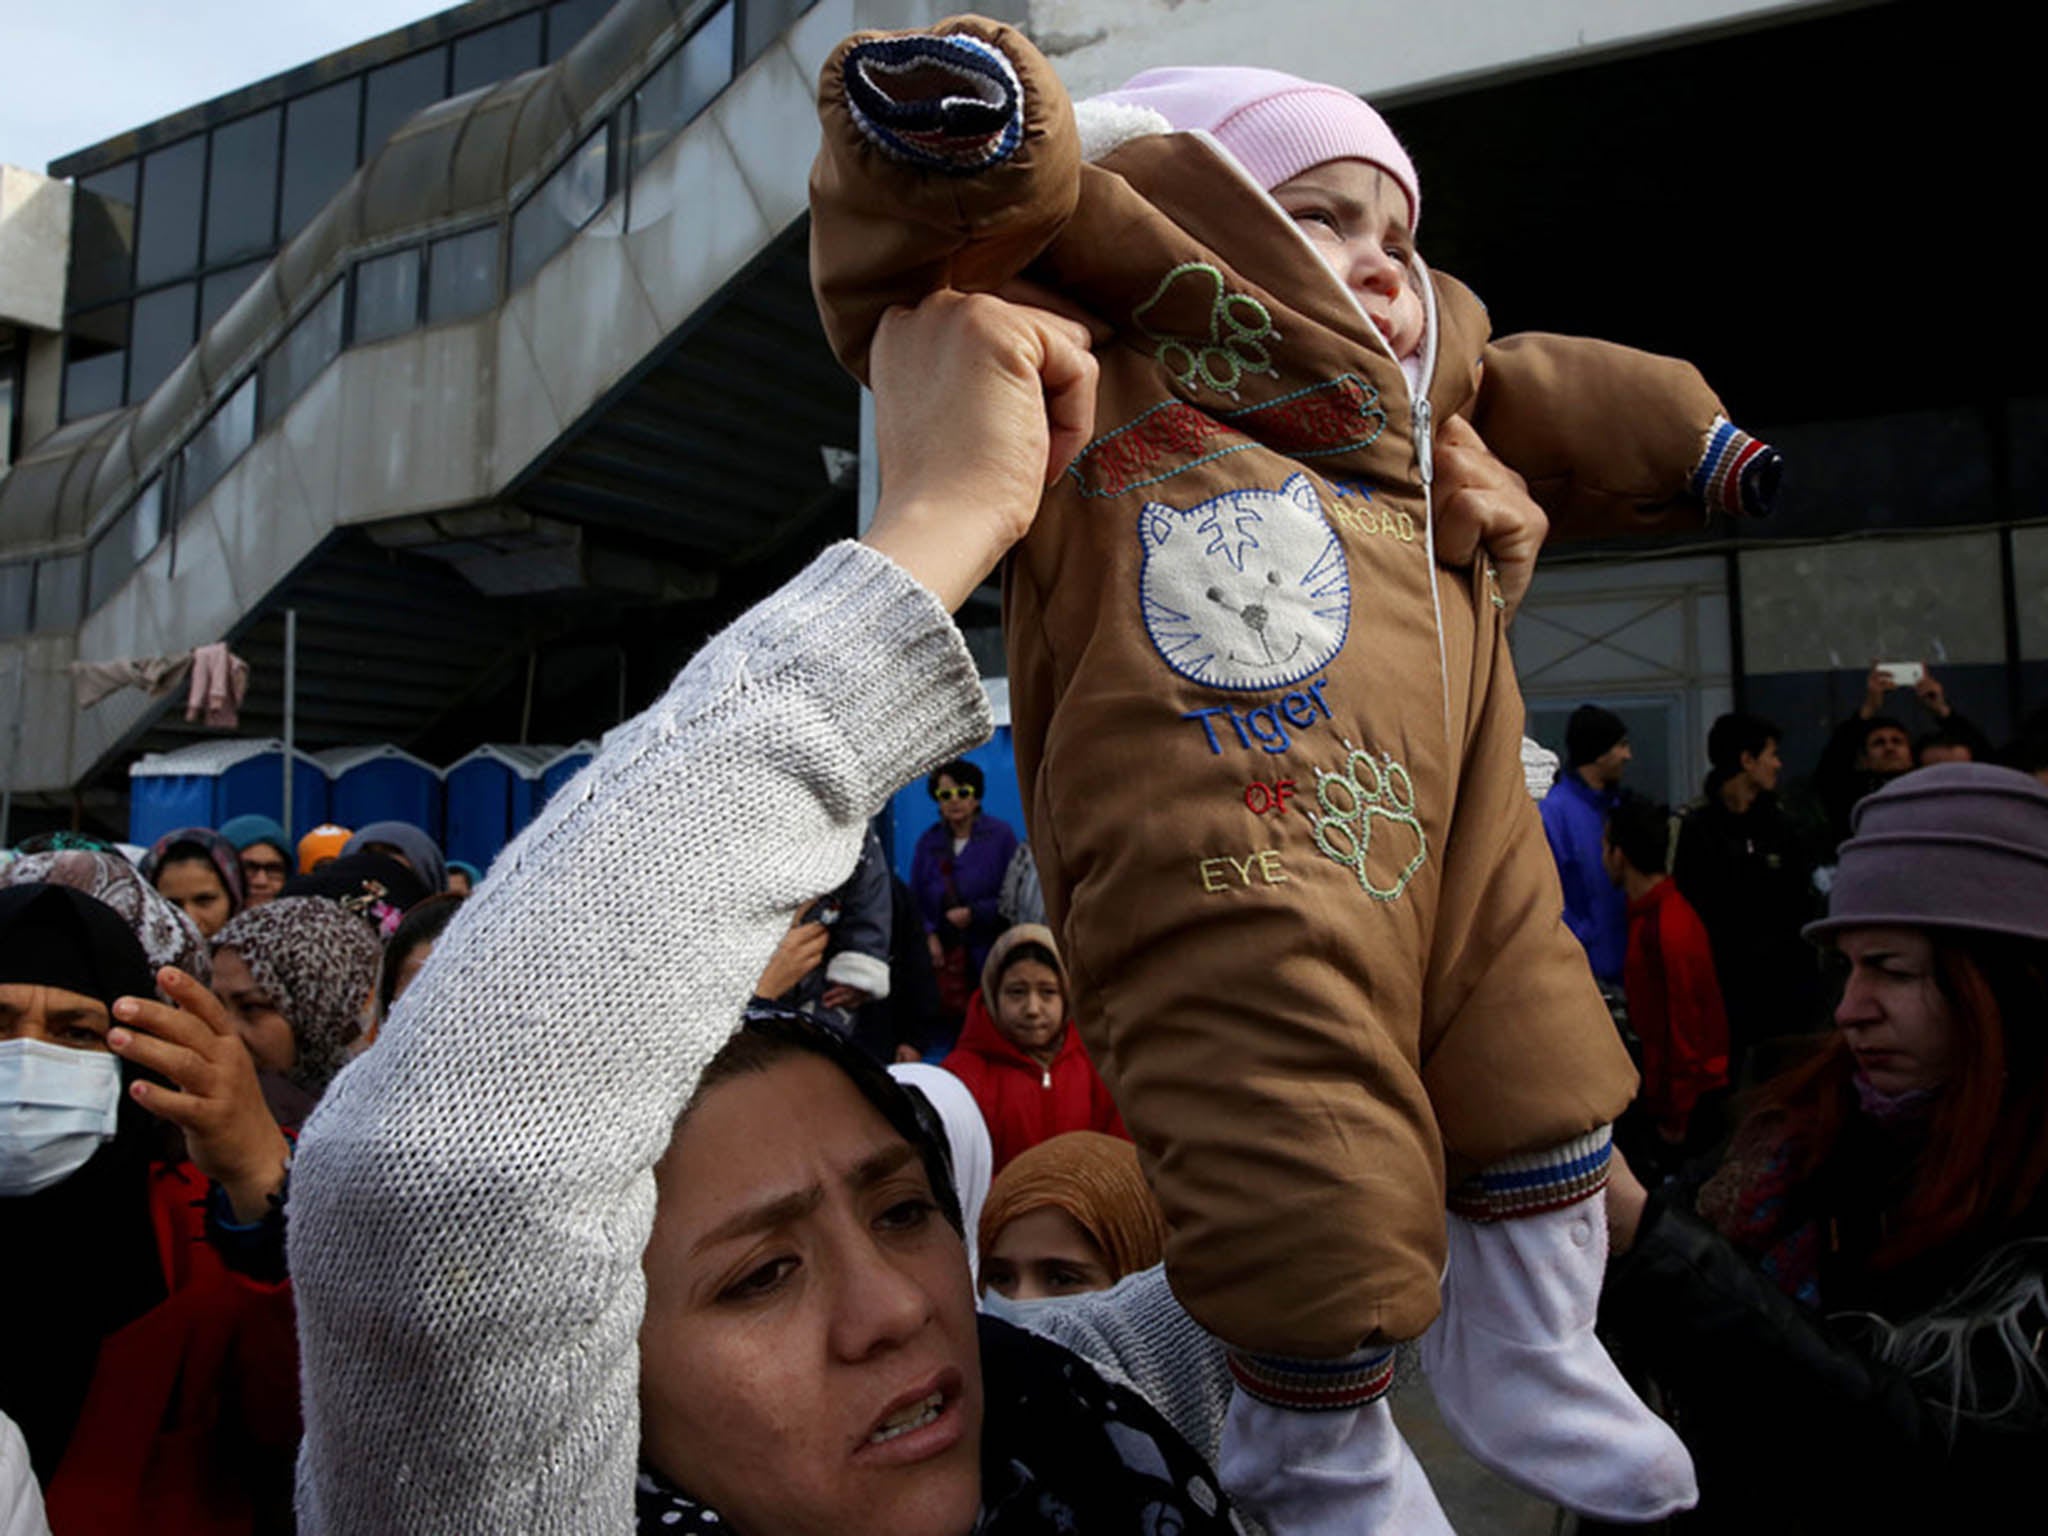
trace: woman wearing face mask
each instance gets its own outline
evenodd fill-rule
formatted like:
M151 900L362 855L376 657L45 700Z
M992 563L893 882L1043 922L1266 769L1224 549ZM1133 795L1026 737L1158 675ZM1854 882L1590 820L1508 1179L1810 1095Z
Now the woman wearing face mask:
M990 950L979 993L970 1001L958 1044L941 1065L965 1082L983 1111L993 1143L997 1175L1024 1150L1068 1131L1092 1130L1127 1138L1127 1132L1068 1015L1066 977L1052 932L1041 925L1020 925L1004 933Z
M9 1253L22 1294L51 1298L15 1331L0 1378L0 1408L22 1425L56 1532L251 1530L261 1511L288 1507L296 1361L289 1288L282 1283L281 1196L288 1146L264 1110L248 1058L215 998L178 970L151 971L134 934L113 910L66 886L29 884L0 891L0 1250ZM178 1166L151 1163L151 1115L182 1128L192 1161Z
M1847 972L1833 1037L1814 1061L1770 1084L1693 1216L1620 1176L1610 1198L1615 1254L1601 1315L1628 1353L1668 1391L1700 1472L1702 1529L1995 1529L2037 1496L2039 1453L2048 1435L2048 929L2048 790L2023 774L1985 765L1955 763L1908 774L1859 805L1824 919L1806 932L1837 950Z
M211 959L208 945L190 918L146 881L124 857L114 852L77 849L24 854L0 873L0 885L57 884L76 889L109 907L124 919L140 943L152 972L173 965L204 985L211 981Z
M1064 1133L1023 1152L995 1180L981 1218L982 1287L1011 1301L1028 1301L1106 1291L1127 1275L1153 1267L1163 1261L1166 1223L1141 1171L1135 1147L1130 1142L1095 1132Z

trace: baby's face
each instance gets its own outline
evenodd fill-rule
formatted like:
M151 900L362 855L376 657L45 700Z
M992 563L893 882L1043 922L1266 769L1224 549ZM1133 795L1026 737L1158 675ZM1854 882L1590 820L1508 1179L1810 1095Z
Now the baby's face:
M1328 266L1348 288L1399 359L1406 360L1419 350L1427 321L1410 262L1415 248L1409 232L1409 204L1400 184L1379 167L1355 158L1324 162L1273 189L1273 197L1302 230Z

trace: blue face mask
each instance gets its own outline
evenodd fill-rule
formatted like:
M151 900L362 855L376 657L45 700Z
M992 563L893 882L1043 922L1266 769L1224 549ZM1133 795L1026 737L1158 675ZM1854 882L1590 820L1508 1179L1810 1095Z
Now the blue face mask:
M120 1060L106 1052L82 1050L28 1039L0 1041L0 1197L21 1197L56 1185L80 1169L115 1134L120 1090Z

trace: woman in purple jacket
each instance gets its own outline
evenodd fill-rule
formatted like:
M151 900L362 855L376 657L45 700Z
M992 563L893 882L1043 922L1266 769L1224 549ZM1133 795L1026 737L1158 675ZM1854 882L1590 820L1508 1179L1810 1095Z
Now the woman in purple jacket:
M957 1027L966 999L976 985L991 945L1009 925L998 910L1002 881L1019 844L1011 826L980 809L985 779L979 766L960 758L943 765L928 776L927 787L939 807L940 820L920 837L914 852L911 883L922 917L948 1023ZM956 997L948 994L948 974L957 974L964 982Z

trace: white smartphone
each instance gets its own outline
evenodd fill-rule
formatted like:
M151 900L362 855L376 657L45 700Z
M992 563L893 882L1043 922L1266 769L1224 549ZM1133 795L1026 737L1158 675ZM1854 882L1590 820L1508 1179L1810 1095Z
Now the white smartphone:
M1880 663L1877 668L1895 687L1913 687L1924 677L1924 666L1920 661Z

